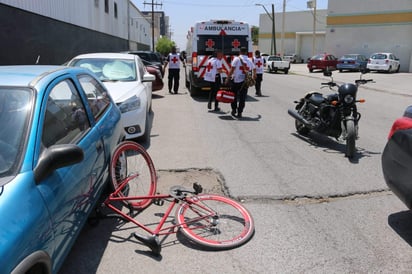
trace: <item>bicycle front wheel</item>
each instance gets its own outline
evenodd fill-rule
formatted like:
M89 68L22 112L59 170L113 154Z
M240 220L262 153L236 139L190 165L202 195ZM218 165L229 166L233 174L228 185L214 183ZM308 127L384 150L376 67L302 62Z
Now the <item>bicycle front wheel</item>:
M110 169L111 182L114 192L118 191L118 197L129 197L153 195L155 194L157 181L156 172L152 161L146 150L140 145L131 141L124 141L117 146L111 160ZM138 210L143 209L150 205L151 199L135 199L124 201L130 206ZM127 185L122 183L128 180Z
M237 247L245 243L250 240L254 233L254 222L252 217L248 210L241 204L229 198L223 196L211 194L204 194L188 198L178 209L176 215L177 222L180 226L180 231L188 238L197 244L212 250L223 250Z

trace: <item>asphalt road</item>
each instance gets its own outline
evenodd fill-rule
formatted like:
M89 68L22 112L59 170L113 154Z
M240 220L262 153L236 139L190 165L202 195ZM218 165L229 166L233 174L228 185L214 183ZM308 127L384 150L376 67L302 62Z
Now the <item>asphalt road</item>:
M173 95L164 90L155 93L153 103L153 123L150 142L146 146L157 169L163 172L190 169L211 170L218 174L229 195L242 201L253 214L256 225L256 233L250 242L240 248L221 252L204 251L193 247L178 234L163 239L162 257L153 257L148 250L131 236L137 228L114 219L102 220L97 227L86 226L65 263L60 273L179 273L186 272L221 273L410 273L412 268L412 214L387 188L382 175L380 159L391 124L411 102L412 75L406 73L392 74L370 73L363 77L377 81L359 89L358 96L367 100L357 108L362 114L356 157L352 160L344 157L344 143L313 133L307 139L296 134L293 120L286 111L294 106L293 101L303 96L306 92L319 89L320 83L328 80L320 73L308 73L303 65L293 65L289 75L265 73L262 91L264 97L254 97L254 90L250 88L243 119L232 119L229 104L221 104L222 112L208 112L206 98L190 98L182 78L179 94ZM338 83L360 78L359 73L333 73ZM208 178L188 178L201 182ZM152 210L162 212L162 208Z

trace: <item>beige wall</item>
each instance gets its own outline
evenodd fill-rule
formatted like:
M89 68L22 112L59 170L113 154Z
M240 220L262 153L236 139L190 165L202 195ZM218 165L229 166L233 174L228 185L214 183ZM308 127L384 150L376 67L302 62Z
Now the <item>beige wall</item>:
M349 53L360 53L368 56L375 52L392 52L400 59L401 65L401 71L412 71L411 63L412 41L412 0L393 0L389 1L373 0L345 0L344 3L340 0L329 0L325 46L326 50L338 56Z
M393 0L389 1L379 0L328 0L328 10L317 10L315 52L329 52L339 57L348 53L360 53L368 56L377 51L394 53L401 61L401 71L407 71L412 72L412 0ZM305 59L312 53L313 15L311 10L299 12L287 12L285 16L284 37L283 35L284 53L297 53ZM271 37L271 30L272 22L266 13L260 14L259 27L259 49L263 52L270 53ZM281 52L282 30L282 13L275 13L276 45L277 53Z

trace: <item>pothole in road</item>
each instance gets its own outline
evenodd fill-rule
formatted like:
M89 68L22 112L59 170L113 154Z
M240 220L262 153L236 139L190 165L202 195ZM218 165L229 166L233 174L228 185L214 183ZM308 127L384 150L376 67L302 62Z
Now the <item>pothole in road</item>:
M160 193L164 194L169 192L170 187L177 185L183 186L191 190L194 182L199 183L203 188L203 193L211 193L229 196L229 192L225 184L223 176L218 172L210 168L199 169L197 168L189 168L185 169L161 170L156 170L158 179L157 190Z

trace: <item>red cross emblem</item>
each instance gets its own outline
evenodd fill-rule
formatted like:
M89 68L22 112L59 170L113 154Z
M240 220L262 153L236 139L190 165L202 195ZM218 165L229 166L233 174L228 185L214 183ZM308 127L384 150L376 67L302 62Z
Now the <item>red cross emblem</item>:
M240 45L240 41L239 43L238 39L234 39L232 43L232 45L234 48L238 48Z
M172 56L174 57L170 60L174 63L175 63L179 60L178 59L176 56Z
M257 67L260 67L262 64L260 60L258 60L257 64L256 62Z
M206 68L207 68L208 73L213 67L211 63L212 62L209 62Z
M212 39L208 39L205 44L208 48L212 48L215 44L215 43Z

